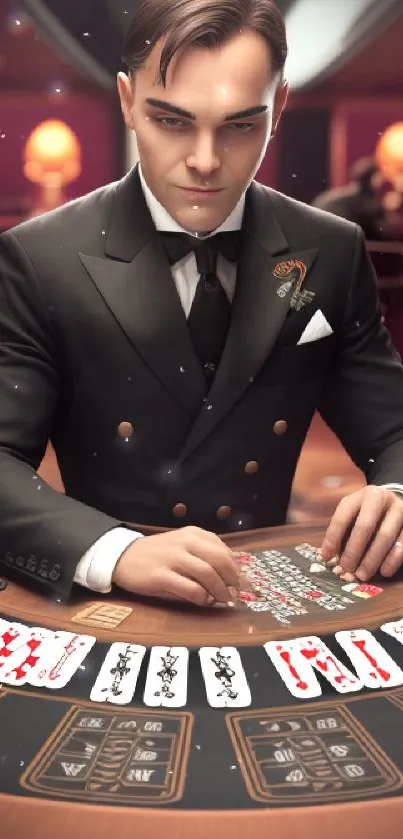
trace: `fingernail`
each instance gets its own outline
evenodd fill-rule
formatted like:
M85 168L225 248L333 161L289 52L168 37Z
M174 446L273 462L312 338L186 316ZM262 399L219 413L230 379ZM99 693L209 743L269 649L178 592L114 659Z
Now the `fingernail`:
M346 572L341 575L341 579L346 582L355 582L356 579L355 575L349 572Z
M365 581L368 579L368 573L363 570L358 569L356 573L356 577L360 580L364 582Z
M339 557L335 556L325 563L330 567L333 567L338 565L339 563Z
M207 605L211 605L216 602L214 597L210 595L207 599L206 602Z
M332 572L336 575L340 575L343 571L343 569L342 565L338 564L339 565L335 565L332 569Z

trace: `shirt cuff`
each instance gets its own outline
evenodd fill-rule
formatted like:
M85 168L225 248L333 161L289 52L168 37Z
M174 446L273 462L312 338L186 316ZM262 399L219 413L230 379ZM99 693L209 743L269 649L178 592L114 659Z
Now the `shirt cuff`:
M112 586L112 579L115 568L124 551L136 540L144 535L122 527L118 527L106 533L94 543L78 563L75 574L74 582L82 586L103 594L110 593Z
M380 488L388 490L396 493L402 496L403 496L403 485L396 483L389 483L391 484L382 485Z

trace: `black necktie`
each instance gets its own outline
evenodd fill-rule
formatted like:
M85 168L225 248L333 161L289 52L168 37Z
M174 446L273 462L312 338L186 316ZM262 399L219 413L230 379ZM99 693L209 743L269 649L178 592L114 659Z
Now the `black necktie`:
M171 265L176 263L190 252L194 252L200 277L188 321L188 326L196 352L208 378L212 379L219 363L226 339L230 321L231 307L227 296L216 274L217 257L220 252L228 261L235 262L238 254L240 231L232 231L201 239L184 233L160 233L160 239Z

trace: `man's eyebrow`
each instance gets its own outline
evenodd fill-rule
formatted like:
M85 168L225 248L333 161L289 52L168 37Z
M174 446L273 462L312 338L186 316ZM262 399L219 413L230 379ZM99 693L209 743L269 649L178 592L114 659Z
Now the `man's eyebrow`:
M266 112L268 109L266 105L257 105L259 106L254 106L250 108L243 111L237 112L225 117L225 121L244 118L254 116Z
M146 102L155 108L159 108L179 116L192 120L196 120L196 115L186 110L163 100L151 98L147 98ZM231 121L235 119L242 119L242 118L254 116L267 111L267 106L263 105L258 105L236 113L231 114L225 117L225 121Z

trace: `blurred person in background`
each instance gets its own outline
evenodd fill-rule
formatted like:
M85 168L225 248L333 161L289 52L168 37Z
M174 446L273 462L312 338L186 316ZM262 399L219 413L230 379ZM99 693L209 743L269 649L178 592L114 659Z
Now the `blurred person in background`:
M382 188L384 184L384 178L374 159L368 156L367 158L361 158L354 163L350 171L350 180L347 185L330 189L320 194L313 202L313 206L341 217L359 225L368 241L376 241L390 238L386 228L386 212L382 200Z

